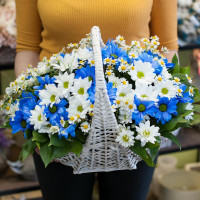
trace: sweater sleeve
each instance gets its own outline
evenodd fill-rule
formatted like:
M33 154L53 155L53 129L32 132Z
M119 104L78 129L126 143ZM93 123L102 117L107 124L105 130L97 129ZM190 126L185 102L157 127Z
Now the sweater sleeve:
M26 50L30 50L35 51L39 53L40 52L40 48L41 36L42 26L37 6L37 0L16 0L16 13L17 33L17 43L16 50L17 52Z
M162 46L166 47L170 50L178 50L178 46L177 27L177 0L153 0L153 6L151 15L150 30L150 34L151 36L156 35L160 38L160 45L162 48Z

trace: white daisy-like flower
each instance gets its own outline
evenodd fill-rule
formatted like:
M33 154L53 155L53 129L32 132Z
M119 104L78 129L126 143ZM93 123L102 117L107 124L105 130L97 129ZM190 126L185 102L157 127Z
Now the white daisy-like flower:
M79 115L81 119L84 119L87 113L88 111L89 113L90 107L90 101L80 96L76 96L78 97L73 97L69 99L69 107L67 109L68 115L69 113L69 119L72 115L72 117L76 117L76 115Z
M156 83L164 81L162 76L160 75L159 75L155 77L155 81Z
M93 60L94 59L94 55L92 50L91 52L88 48L84 47L85 48L79 48L76 53L76 58L84 61L87 60Z
M174 77L174 80L173 80L176 85L180 85L181 84L180 79L181 78Z
M44 112L44 106L40 107L41 106L36 105L34 110L29 111L31 112L30 120L29 118L30 122L31 123L29 124L34 125L34 129L37 130L38 130L42 127L47 125L48 124L49 124L47 120L46 116Z
M124 97L128 95L129 94L133 94L132 85L129 84L127 87L124 87L121 85L117 87L117 96L120 97Z
M50 72L50 66L47 60L45 60L43 61L38 63L37 67L38 71L37 70L38 75L41 75L46 74Z
M189 83L192 83L192 81L191 77L187 74L185 74L187 79Z
M115 42L123 46L125 45L125 40L123 36L119 35L116 37L116 38Z
M162 74L162 76L164 80L168 80L172 78L172 76L168 71L166 67L163 67Z
M19 77L18 75L18 78L16 80L18 84L23 84L26 78L25 74L22 73Z
M158 98L158 92L156 88L154 86L150 85L151 86L145 85L140 85L136 84L136 89L134 90L134 94L136 94L139 99L146 101L156 101L154 102L158 101L157 96Z
M140 61L136 61L134 62L135 66L134 64L134 69L133 71L131 67L131 70L129 72L130 75L132 80L136 81L136 84L152 84L154 82L156 74L154 73L154 69L151 64L152 63L147 62L143 63L140 59Z
M164 60L163 59L159 59L158 62L162 67L166 67L165 64Z
M134 40L134 41L131 42L132 47L133 46L140 47L141 46L139 41Z
M65 122L64 117L61 117L60 119L60 123L62 127L64 127L66 123L66 120Z
M14 116L15 118L15 112L19 110L19 101L15 102L17 103L10 104L10 106L7 106L6 110L6 114L10 116L9 117L13 119Z
M68 75L68 73L67 72L63 73L65 74L59 73L59 75L54 77L56 78L55 82L58 83L58 88L60 88L62 92L63 96L63 97L68 98L70 95L70 91L73 84L74 78L74 73Z
M157 48L160 44L160 43L157 39L153 39L152 38L151 43L150 45L154 48L152 49L157 49Z
M54 84L46 84L45 87L47 89L39 90L39 95L41 100L40 105L48 105L46 106L50 105L51 108L53 105L54 104L58 104L63 95L62 96L62 92L61 89L57 88Z
M81 122L80 128L82 132L87 133L89 132L90 128L90 124L87 122L83 122L82 124Z
M193 120L194 111L193 113L192 111L189 115L185 116L185 119L189 121L192 120ZM186 110L194 110L194 108L192 104L193 103L188 103L186 107Z
M88 59L88 63L91 65L89 66L95 66L95 60L94 59L90 59L89 61Z
M177 90L177 86L173 84L173 81L167 80L169 81L160 82L156 84L155 89L161 97L165 97L172 98L176 96Z
M71 93L72 91L73 95L78 96L84 96L86 99L88 96L88 95L87 91L90 87L92 83L92 81L89 81L87 76L85 79L80 78L78 79L74 79L74 84L72 88L71 89Z
M145 123L140 123L139 126L136 126L136 130L138 134L135 139L139 140L141 141L141 145L142 147L146 145L146 143L148 143L149 142L154 144L156 140L155 136L160 136L159 129L160 128L153 125L151 127L150 122L151 121L146 121Z
M49 134L52 134L59 133L60 129L58 126L51 126L49 130Z
M32 86L36 84L38 82L36 77L32 77L24 81L24 85L27 86Z
M148 38L142 38L141 41L146 45L148 45L150 42Z
M122 86L127 87L129 84L128 80L124 78L120 78L120 79Z
M189 94L190 96L194 96L194 89L191 85L189 88Z
M156 34L155 36L151 36L150 39L152 40L159 41L159 38Z
M128 55L129 55L129 58L132 59L132 58L135 59L138 57L138 51L135 51L131 50Z
M126 73L128 71L130 67L127 65L122 64L118 67L118 71L121 72Z
M161 50L161 51L165 53L169 53L169 49L166 48L168 47L163 47L162 45Z
M112 67L113 66L116 65L118 63L117 59L112 59L110 63Z
M67 121L71 124L73 124L77 121L77 117L72 115L68 118L70 119Z
M108 57L103 60L103 64L111 64L111 59Z
M182 96L182 94L183 90L179 88L177 88L177 94L178 96Z
M109 82L112 82L113 84L114 89L115 88L121 85L121 80L117 77L113 76L109 76L108 78Z
M114 74L112 70L106 70L106 73L105 74L107 78L112 77L110 76L114 76Z
M125 127L121 126L120 128L120 132L115 141L120 143L123 147L128 147L133 146L135 141L134 140L134 132L133 132Z

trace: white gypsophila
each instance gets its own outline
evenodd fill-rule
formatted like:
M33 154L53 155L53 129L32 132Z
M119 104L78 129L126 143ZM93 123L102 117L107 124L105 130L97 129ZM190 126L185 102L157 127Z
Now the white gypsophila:
M139 126L137 126L135 127L138 135L134 138L141 141L141 145L142 147L146 145L146 143L148 143L149 142L154 144L156 140L156 138L154 137L160 136L159 129L160 128L153 125L151 127L150 122L151 121L147 121L144 123L140 123Z
M47 89L39 90L39 95L41 100L40 105L48 105L46 106L50 105L51 108L53 105L54 104L58 104L60 101L62 97L62 93L61 89L57 88L54 84L46 84L45 87Z
M124 87L121 85L117 87L117 91L116 95L119 97L124 97L128 95L129 94L133 94L132 84L131 86L130 84L126 87Z
M37 130L41 128L43 127L41 126L45 126L50 123L48 122L46 116L44 112L44 106L40 107L41 106L36 105L34 110L29 111L31 112L30 120L29 118L30 122L31 123L29 124L34 125L34 129Z
M15 112L19 110L19 101L15 102L17 103L10 104L9 109L6 109L6 114L10 116L9 117L13 119L15 116Z
M119 143L124 147L128 147L133 146L135 141L134 140L134 132L127 128L123 126L120 126L120 130L119 134L116 139L115 141Z
M189 94L190 96L194 96L194 89L191 85L189 88Z
M87 133L89 132L90 128L90 124L87 122L83 122L82 124L81 122L80 128L82 132Z
M112 82L113 84L114 89L115 88L121 85L121 82L119 78L114 76L109 76L108 78L109 82Z
M152 84L154 82L156 74L154 73L154 69L151 64L152 63L147 62L143 63L140 59L139 61L135 61L134 64L134 70L130 70L129 72L129 76L130 75L132 80L136 81L136 84Z
M194 111L193 113L192 111L189 115L185 116L185 119L189 121L192 120L193 120ZM185 109L188 110L194 110L194 108L192 104L193 103L188 103Z
M66 109L68 113L69 119L72 116L73 117L77 115L82 119L84 119L86 115L90 108L90 101L85 98L81 96L76 96L78 97L71 97L69 100L69 107Z
M173 84L173 81L167 80L168 81L161 82L156 84L155 89L161 97L165 97L172 98L176 96L177 92L177 86Z
M123 107L121 107L119 111L119 119L121 124L125 124L132 123L132 112L129 111Z
M122 46L126 45L125 44L125 40L123 36L119 35L115 38L117 39L114 41Z
M145 85L136 84L136 89L134 90L134 94L140 99L142 100L155 101L155 102L159 100L157 98L158 96L158 90L154 87L156 86L149 85L151 86Z
M90 87L92 83L92 81L89 81L88 77L87 77L83 79L82 78L76 79L74 79L74 84L72 88L71 87L71 92L72 92L74 96L84 96L85 98L89 96L88 95L87 91Z
M94 55L92 50L91 52L88 48L84 47L85 48L79 48L76 53L76 56L74 56L78 59L83 60L94 60Z
M166 67L163 67L162 74L162 76L164 80L168 80L172 78L172 76L168 71Z
M55 82L58 83L58 88L61 90L63 97L68 98L70 95L71 88L73 84L74 78L74 73L70 74L69 74L66 72L63 74L60 72L58 76L55 76L56 79Z
M49 130L49 134L54 134L59 132L60 130L61 129L57 126L51 126Z
M178 0L178 4L182 7L188 7L192 5L193 1L194 0Z

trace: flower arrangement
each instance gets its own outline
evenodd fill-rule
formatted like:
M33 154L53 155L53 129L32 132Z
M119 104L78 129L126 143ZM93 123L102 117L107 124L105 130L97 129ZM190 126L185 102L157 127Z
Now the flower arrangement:
M200 43L200 22L199 24L200 18L200 1L196 0L178 0L178 26L179 42L181 46L185 45L189 43Z
M0 48L3 46L8 46L11 48L15 48L16 46L16 24L15 19L16 21L15 1L13 0L7 0L7 1L0 3Z
M132 41L131 45L126 45L124 37L118 35L115 40L109 40L101 50L105 79L110 105L118 123L120 131L118 135L115 139L115 142L120 144L123 148L128 148L135 154L139 156L150 166L154 166L154 160L160 147L162 137L168 138L180 146L177 138L171 132L181 127L188 127L200 122L200 106L197 104L200 100L199 90L191 85L192 81L190 77L190 67L180 67L176 55L173 59L173 63L169 63L168 61L160 52L167 53L168 49L162 47L161 52L158 49L160 39L156 36L141 39L142 44L138 41ZM70 53L66 53L66 47L57 54L52 55L50 59L45 58L38 64L37 69L29 66L26 72L22 73L6 90L5 98L1 103L1 108L5 110L8 116L6 121L5 126L12 128L12 132L15 133L22 131L26 139L21 155L23 159L34 152L35 148L38 147L40 151L41 157L46 166L54 159L63 157L70 152L80 155L89 134L93 134L90 131L95 101L96 84L94 51L91 45L91 38L89 33L86 38L75 44L68 44L67 49L72 49Z

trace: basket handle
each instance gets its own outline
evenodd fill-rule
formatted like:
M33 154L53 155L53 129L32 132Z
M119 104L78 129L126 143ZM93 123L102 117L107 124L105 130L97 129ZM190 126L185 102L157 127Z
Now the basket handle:
M93 26L91 30L91 36L93 48L94 53L95 67L96 86L96 89L106 89L106 87L104 75L102 59L101 49L101 45L104 46L102 39L101 41L101 36L99 27L97 26Z

